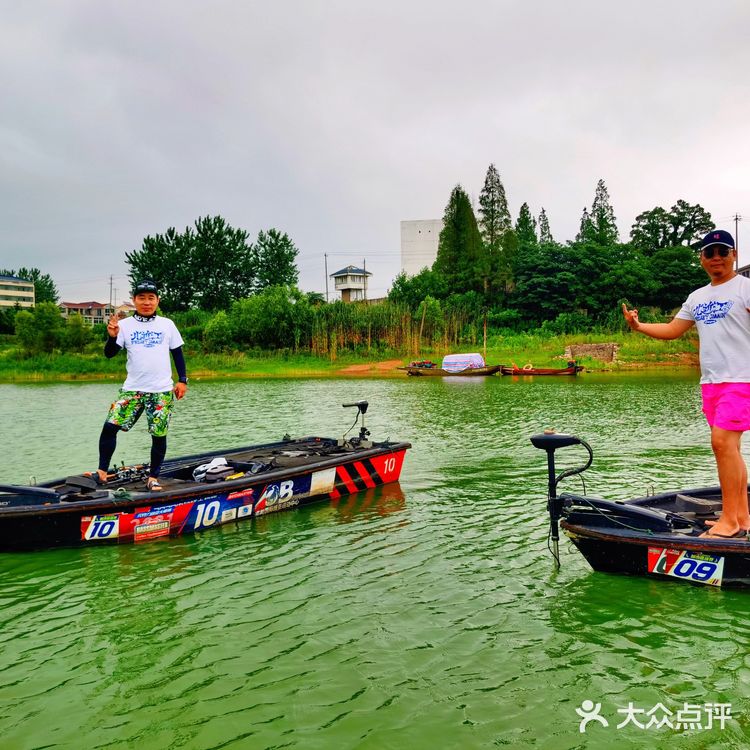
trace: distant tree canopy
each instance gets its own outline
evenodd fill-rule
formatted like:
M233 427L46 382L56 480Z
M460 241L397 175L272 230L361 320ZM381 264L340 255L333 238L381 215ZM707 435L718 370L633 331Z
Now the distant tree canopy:
M59 299L59 292L52 278L49 274L44 274L37 268L30 268L21 267L17 271L5 269L0 269L0 275L11 276L33 282L35 289L35 303L48 302L57 303Z
M133 284L145 277L153 278L159 285L161 296L161 306L168 311L178 311L196 308L206 310L227 310L235 300L248 297L260 290L272 285L295 285L299 276L295 262L298 251L287 235L271 229L266 232L261 231L255 244L248 242L248 234L245 230L232 228L221 216L200 218L181 233L170 227L163 235L147 236L143 241L141 249L126 253L126 259L130 267L129 278Z
M631 229L630 236L632 244L640 248L645 252L652 253L659 249L693 244L714 227L711 215L698 204L692 205L683 200L678 200L676 204L668 211L658 206L637 216Z
M528 204L522 202L515 225L511 224L507 196L495 164L489 166L479 200L479 222L475 219L470 200L461 185L453 189L446 209L435 264L412 277L398 275L390 291L389 299L416 312L429 310L432 330L437 330L436 309L449 310L461 295L476 295L481 308L492 312L491 319L519 325L538 325L562 316L579 321L616 320L621 300L670 312L694 289L707 281L691 245L714 226L710 214L700 206L679 199L668 212L660 206L639 215L633 225L628 243L620 243L615 213L606 184L601 178L596 185L592 206L583 208L576 240L562 244L554 240L544 207L536 220Z

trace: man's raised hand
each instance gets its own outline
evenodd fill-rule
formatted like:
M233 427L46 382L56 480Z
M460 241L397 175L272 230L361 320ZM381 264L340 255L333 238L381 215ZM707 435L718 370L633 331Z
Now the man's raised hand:
M625 320L627 324L632 330L636 331L640 328L640 323L638 317L638 309L628 310L625 303L622 304L622 309Z
M110 316L107 326L107 332L109 337L115 338L119 335L119 320L117 315L114 314Z

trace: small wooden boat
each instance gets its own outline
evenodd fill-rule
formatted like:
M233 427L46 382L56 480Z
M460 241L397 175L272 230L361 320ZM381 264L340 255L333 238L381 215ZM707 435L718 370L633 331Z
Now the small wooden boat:
M429 360L414 361L408 366L399 367L398 369L407 371L408 375L415 376L464 377L471 377L492 375L500 370L501 365L487 366L481 354L475 353L461 354L446 355L443 359L441 368Z
M308 437L293 439L286 435L281 441L177 458L165 462L160 477L162 492L143 491L149 466L132 466L112 469L107 484L101 486L88 476L73 476L32 486L0 485L0 551L109 543L136 543L185 534L251 518L320 500L334 499L398 480L406 450L412 446L406 442L371 442L363 421L368 402L361 401L343 406L356 406L362 422L358 436L347 439Z
M593 452L586 442L572 435L545 433L531 437L533 445L548 452L548 507L553 556L559 567L559 525L595 571L624 574L650 576L663 580L680 580L723 587L750 586L750 539L744 533L732 538L700 536L710 528L706 522L717 520L722 508L720 487L705 487L674 491L620 501L613 501L570 493L557 494L557 487L562 479L584 472L592 464ZM559 448L582 445L588 451L588 460L585 465L556 474L554 453Z
M583 366L579 366L574 362L569 362L565 368L537 368L530 365L519 367L515 365L507 366L501 366L501 371L502 375L524 376L575 376L585 368Z
M449 371L439 367L429 368L413 366L403 366L396 369L405 370L409 376L428 376L451 377L472 377L493 375L500 370L501 365L473 368L469 368L459 371Z

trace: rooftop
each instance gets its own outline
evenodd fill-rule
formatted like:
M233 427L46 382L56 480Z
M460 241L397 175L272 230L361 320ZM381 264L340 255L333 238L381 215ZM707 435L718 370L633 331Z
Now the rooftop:
M350 275L364 275L371 276L372 273L361 268L350 265L334 273L330 274L331 277L345 276Z

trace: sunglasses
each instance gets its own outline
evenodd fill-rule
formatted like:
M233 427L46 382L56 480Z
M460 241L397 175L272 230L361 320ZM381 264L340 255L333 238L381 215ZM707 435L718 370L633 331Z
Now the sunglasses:
M712 259L716 252L722 258L726 258L732 251L732 249L728 247L724 246L709 246L709 247L702 249L703 255L706 259Z

